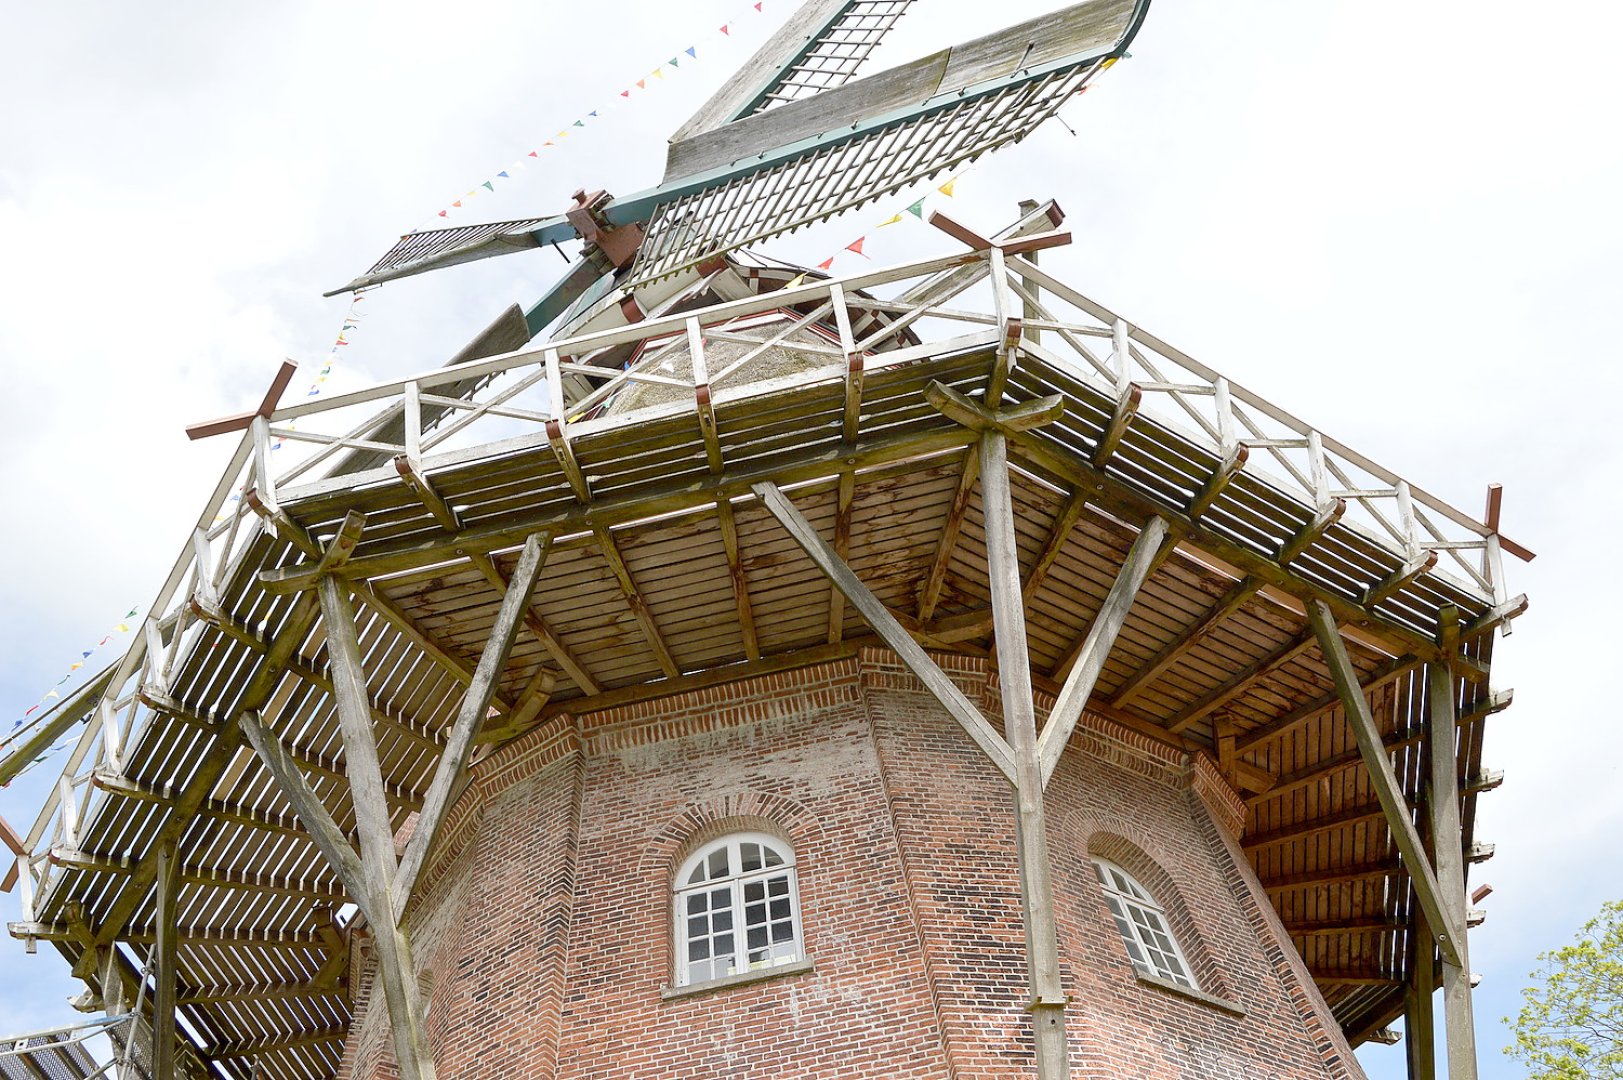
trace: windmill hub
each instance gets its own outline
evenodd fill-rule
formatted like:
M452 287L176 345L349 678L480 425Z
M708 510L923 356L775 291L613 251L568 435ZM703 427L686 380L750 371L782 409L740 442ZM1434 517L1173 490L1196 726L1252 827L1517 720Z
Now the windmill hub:
M578 189L573 195L576 205L566 212L566 219L585 243L585 257L594 263L603 262L603 270L623 268L635 258L645 236L643 224L635 223L617 227L610 224L604 216L604 210L614 200L606 191L600 190L589 193Z

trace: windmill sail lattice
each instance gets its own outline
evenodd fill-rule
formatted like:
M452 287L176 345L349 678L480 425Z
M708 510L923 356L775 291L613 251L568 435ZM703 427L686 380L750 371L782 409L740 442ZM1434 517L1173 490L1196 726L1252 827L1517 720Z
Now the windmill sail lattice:
M670 275L719 254L830 218L1023 138L1126 50L1145 14L1149 0L1090 0L855 81L847 82L907 7L905 0L847 0L812 5L750 61L751 71L708 103L677 134L670 146L665 177L657 187L609 202L594 211L602 228L647 228L626 287ZM417 273L576 237L576 227L565 215L408 234L364 275L344 288L358 288Z

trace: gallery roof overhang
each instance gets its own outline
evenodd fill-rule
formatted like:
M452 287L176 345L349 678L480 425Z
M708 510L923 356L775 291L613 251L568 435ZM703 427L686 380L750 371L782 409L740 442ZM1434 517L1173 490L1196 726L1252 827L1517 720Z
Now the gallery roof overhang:
M836 656L873 639L866 623L785 533L755 488L780 487L903 627L926 648L990 654L992 631L976 422L989 406L1049 421L1009 432L1008 455L1032 671L1039 686L1066 681L1140 531L1159 519L1168 533L1101 668L1088 708L1146 734L1212 756L1247 800L1246 854L1338 1019L1357 1042L1400 1012L1413 949L1416 900L1309 615L1324 605L1410 803L1421 798L1427 665L1452 664L1459 711L1457 767L1468 846L1476 794L1495 782L1480 766L1484 721L1507 701L1487 685L1494 631L1526 606L1504 588L1503 551L1527 555L1489 522L1474 519L1209 369L1039 268L1034 252L1064 237L1047 233L837 280L815 280L498 355L243 417L243 439L130 655L60 709L51 734L87 721L58 788L23 842L24 917L13 934L56 943L88 975L115 942L143 948L154 936L158 851L179 840L180 1008L206 1059L257 1062L260 1077L331 1073L350 1019L340 910L351 898L243 737L242 716L261 717L342 829L354 829L328 640L314 585L337 578L351 589L389 816L396 829L423 806L491 625L529 548L545 560L492 695L485 741L511 739L560 711L574 714ZM761 379L760 357L792 341L805 364ZM626 371L593 365L593 357L653 339ZM670 400L629 411L614 404L652 386ZM368 468L321 475L344 459Z

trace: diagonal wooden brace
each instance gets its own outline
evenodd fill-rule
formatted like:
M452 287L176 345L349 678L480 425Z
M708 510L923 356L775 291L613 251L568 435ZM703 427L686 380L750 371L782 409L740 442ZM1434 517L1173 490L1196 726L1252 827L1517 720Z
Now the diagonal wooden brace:
M766 481L752 487L753 492L825 575L952 716L958 722L1011 784L1016 783L1015 766L1010 747L968 698L932 660L870 589L865 585L775 484Z
M1457 925L1410 815L1409 803L1400 785L1368 704L1330 608L1320 599L1307 604L1308 615L1367 770L1390 829L1444 962L1460 968L1463 960L1456 943L1464 940L1464 927Z

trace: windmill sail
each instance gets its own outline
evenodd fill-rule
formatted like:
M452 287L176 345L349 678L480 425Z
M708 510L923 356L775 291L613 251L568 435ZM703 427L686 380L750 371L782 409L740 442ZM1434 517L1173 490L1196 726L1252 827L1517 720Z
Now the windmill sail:
M913 0L809 0L747 61L743 68L671 137L674 143L778 105L808 97L848 82Z
M1143 18L1150 0L1090 0L842 86L901 13L901 0L819 0L811 9L814 28L803 43L775 38L750 64L756 78L743 77L699 111L670 145L664 182L654 188L607 203L600 215L609 228L647 223L647 233L627 284L659 279L725 252L832 217L1025 137L1126 50ZM561 216L411 233L345 290L571 238L576 230Z
M1147 5L1129 0L1093 0L936 53L898 68L678 141L669 150L666 183L657 192L648 235L634 274L644 280L660 277L725 251L831 217L1026 136L1127 47Z

